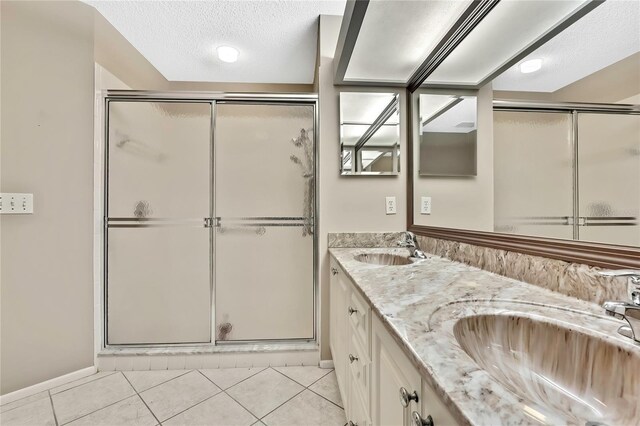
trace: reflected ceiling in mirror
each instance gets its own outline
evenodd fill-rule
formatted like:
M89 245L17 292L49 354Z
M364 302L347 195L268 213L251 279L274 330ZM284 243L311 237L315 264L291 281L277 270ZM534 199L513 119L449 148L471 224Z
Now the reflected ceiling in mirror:
M475 96L450 95L446 94L419 94L419 172L420 176L475 176L477 172L476 148L477 132L477 100Z
M399 175L400 163L400 155L399 93L340 92L340 125L341 175Z

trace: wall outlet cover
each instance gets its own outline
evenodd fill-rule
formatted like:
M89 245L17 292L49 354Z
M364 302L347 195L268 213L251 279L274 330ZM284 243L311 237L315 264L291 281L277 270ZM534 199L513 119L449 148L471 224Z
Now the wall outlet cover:
M0 214L33 214L33 194L27 193L0 193Z
M431 201L431 197L421 197L421 214L427 215L431 214L431 206L432 202Z
M386 209L386 214L389 215L396 214L396 197L386 197L385 201Z

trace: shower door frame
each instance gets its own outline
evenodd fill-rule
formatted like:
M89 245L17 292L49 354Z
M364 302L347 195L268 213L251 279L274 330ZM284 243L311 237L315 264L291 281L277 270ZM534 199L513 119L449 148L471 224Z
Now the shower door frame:
M269 345L309 343L318 342L319 309L318 256L318 165L319 161L318 126L318 95L314 93L238 93L216 92L171 92L128 90L105 90L101 95L103 127L101 133L103 144L101 155L102 177L101 187L102 193L100 217L101 223L101 238L100 311L99 319L100 339L100 349L129 348L198 347L219 348L222 346L256 344ZM202 227L209 228L210 278L210 342L194 343L122 344L108 344L108 230L110 226L108 214L109 180L109 102L133 102L202 103L211 105L210 148L210 206L209 217L203 218ZM274 105L313 106L313 171L314 193L311 225L313 230L312 291L313 296L312 307L313 325L311 338L264 339L220 342L216 342L216 328L215 235L218 222L215 216L215 140L216 106L218 101L252 105ZM124 225L119 226L153 226L153 225Z

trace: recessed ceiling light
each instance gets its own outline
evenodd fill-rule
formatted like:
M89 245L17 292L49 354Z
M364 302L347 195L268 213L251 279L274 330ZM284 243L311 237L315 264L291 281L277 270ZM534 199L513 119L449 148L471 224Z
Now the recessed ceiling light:
M237 61L239 56L239 51L233 47L227 46L221 46L217 48L218 57L222 62L232 63Z
M526 73L524 74L536 72L541 69L542 65L542 59L533 59L522 62L519 66L521 73Z

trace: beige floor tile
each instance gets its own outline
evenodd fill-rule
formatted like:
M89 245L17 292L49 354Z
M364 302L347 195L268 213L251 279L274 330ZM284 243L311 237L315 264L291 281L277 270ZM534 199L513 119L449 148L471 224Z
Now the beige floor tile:
M328 374L309 387L309 389L328 399L338 405L344 407L342 402L340 393L336 377L335 371L333 371L329 374Z
M227 393L255 415L256 417L261 418L274 409L304 389L302 386L270 368L269 368L228 389Z
M305 391L295 397L261 420L268 426L283 426L302 425L311 426L315 425L322 426L343 426L346 422L344 410L323 398L308 390Z
M29 426L33 425L42 426L55 426L56 424L50 400L47 394L47 398L41 398L35 401L25 404L13 409L0 413L0 424L3 426Z
M72 388L113 374L118 373L113 371L107 371L105 372L99 372L94 374L65 384L51 389L50 391L52 395Z
M196 425L219 426L248 426L253 424L257 419L250 413L225 393L221 393L211 398L164 422L163 425L172 426L191 426Z
M122 401L71 422L69 425L78 426L153 426L158 423L152 414L137 394Z
M307 387L322 377L328 374L332 370L322 369L316 366L292 366L290 367L272 367L276 370L284 374L295 381L306 387Z
M114 403L122 400L135 394L135 392L121 373L116 373L73 388L56 394L52 396L55 412L59 423L63 424L103 408Z
M217 369L201 369L200 371L218 386L222 389L226 389L256 374L265 369L264 367L256 367L254 368L239 368Z
M147 371L127 371L123 373L137 392L142 392L150 388L168 381L189 372L189 370L149 370Z
M219 388L197 371L193 371L143 392L140 395L158 419L162 422L175 415L220 392Z
M49 394L48 391L43 391L33 395L14 401L9 403L3 404L0 408L0 413L13 409L44 398L49 398Z

